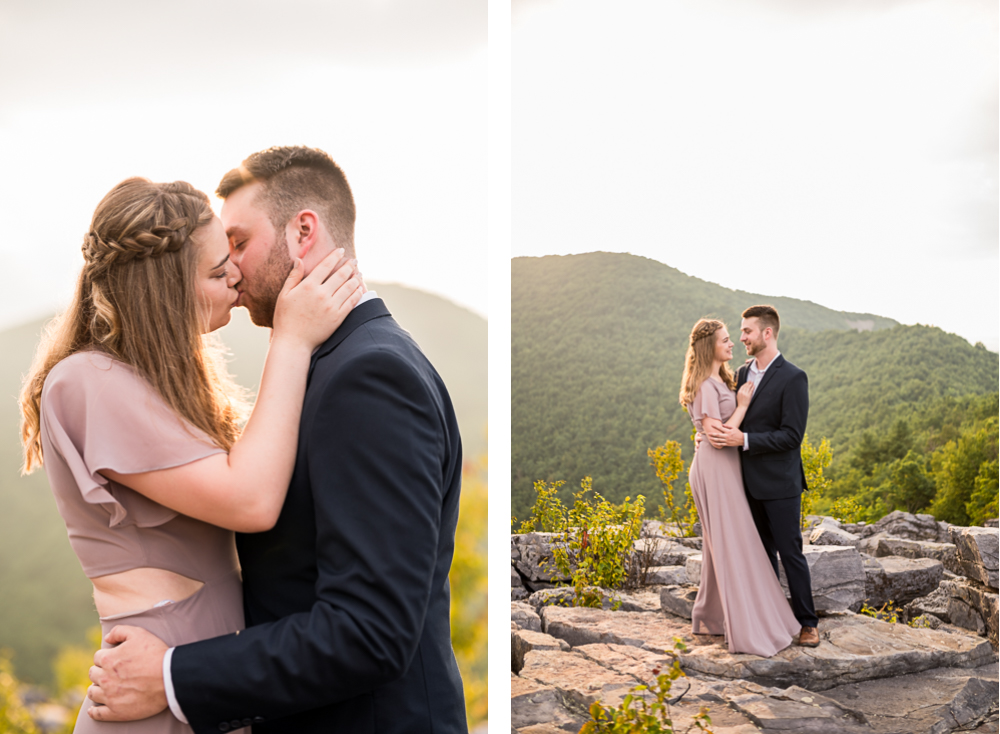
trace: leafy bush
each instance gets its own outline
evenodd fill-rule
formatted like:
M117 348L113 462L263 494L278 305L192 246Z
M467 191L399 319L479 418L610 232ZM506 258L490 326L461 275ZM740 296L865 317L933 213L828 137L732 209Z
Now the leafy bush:
M0 650L0 734L40 734L20 696L19 691L20 684L14 676L9 650Z

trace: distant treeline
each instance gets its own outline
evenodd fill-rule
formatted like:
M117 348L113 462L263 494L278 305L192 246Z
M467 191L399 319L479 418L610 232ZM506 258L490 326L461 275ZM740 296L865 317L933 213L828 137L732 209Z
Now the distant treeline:
M684 354L692 324L704 315L723 319L735 337L743 308L760 302L775 305L783 318L778 345L785 357L806 371L810 379L809 435L815 444L827 437L835 455L828 473L842 492L852 451L867 430L875 442L901 419L909 426L915 448L928 455L962 433L962 419L981 396L997 390L999 355L934 327L907 326L870 314L837 312L809 302L730 290L686 275L654 261L625 254L593 253L577 256L515 259L512 263L512 514L524 519L534 499L533 480L567 480L567 487L576 487L584 476L592 476L594 489L615 502L642 493L655 503L661 488L645 452L670 440L681 442L687 462L691 457L691 421L677 401ZM746 359L742 345L734 349L734 369ZM874 331L854 332L851 324L869 322ZM924 428L936 424L941 429L935 434Z

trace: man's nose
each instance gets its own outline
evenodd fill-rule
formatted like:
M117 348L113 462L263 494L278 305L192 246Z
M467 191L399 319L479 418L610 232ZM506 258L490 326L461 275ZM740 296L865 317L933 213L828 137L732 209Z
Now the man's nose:
M233 287L242 280L242 273L234 259L231 256L230 261L231 268L229 271L228 281L229 287Z

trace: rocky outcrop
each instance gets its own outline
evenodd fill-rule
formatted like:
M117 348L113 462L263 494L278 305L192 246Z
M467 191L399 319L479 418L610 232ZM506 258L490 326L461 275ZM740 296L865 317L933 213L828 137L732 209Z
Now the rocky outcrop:
M961 567L960 574L992 588L995 592L998 588L998 540L1000 540L1000 530L994 528L972 527L951 527L951 538L957 549L958 561Z
M689 621L702 569L701 538L671 538L660 523L647 523L634 551L651 563L645 582L656 584L630 593L601 591L602 609L572 608L573 589L549 588L559 580L542 578L553 536L544 534L512 543L512 595L525 594L525 603L512 605L512 671L512 722L519 733L538 734L578 730L588 718L586 705L596 699L613 706L638 682L649 683L655 670L668 663L676 638L688 646L678 657L688 677L675 683L675 694L682 695L671 711L676 728L683 730L702 704L710 707L715 734L751 734L755 732L877 732L881 734L943 734L954 731L997 732L998 529L949 526L928 515L893 512L872 525L842 523L817 516L803 536L817 541L803 547L810 569L822 640L819 648L788 647L769 659L729 653L724 636L692 636ZM898 624L855 613L864 601L876 608L893 601Z
M792 646L769 658L729 653L727 648L717 645L694 646L689 622L666 615L648 612L632 613L576 608L546 607L543 612L543 631L565 641L573 648L597 643L627 645L659 654L673 649L675 637L692 646L680 655L681 665L689 672L729 679L746 679L769 685L801 685L820 690L849 682L911 673L936 667L975 667L997 659L989 643L976 637L908 627L848 613L822 618L820 622L821 646L816 649Z
M868 606L879 607L891 601L900 606L931 593L938 587L943 575L943 564L939 561L926 558L905 558L889 556L876 559L867 557L864 561L865 580L865 594Z

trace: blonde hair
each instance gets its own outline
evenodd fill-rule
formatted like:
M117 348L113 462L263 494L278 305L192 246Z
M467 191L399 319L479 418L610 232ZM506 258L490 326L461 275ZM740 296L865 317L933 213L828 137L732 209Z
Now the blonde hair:
M679 396L679 403L684 406L690 406L693 402L698 390L703 382L710 377L712 366L715 360L715 333L726 325L719 320L702 318L694 326L690 335L688 348L686 352L683 376ZM726 362L720 366L719 375L730 389L735 389L736 385L734 374Z
M130 178L115 186L98 205L82 246L84 262L70 306L48 324L20 393L21 435L24 453L23 473L28 474L43 463L40 429L40 398L46 377L57 363L78 351L100 351L134 368L179 415L208 435L219 446L229 451L238 436L238 422L246 411L242 392L231 380L221 358L221 350L202 335L195 281L199 249L190 236L213 219L208 197L185 182L155 183L143 178Z

